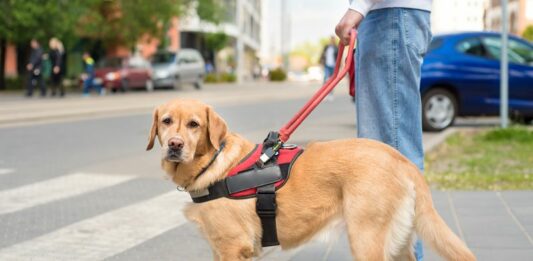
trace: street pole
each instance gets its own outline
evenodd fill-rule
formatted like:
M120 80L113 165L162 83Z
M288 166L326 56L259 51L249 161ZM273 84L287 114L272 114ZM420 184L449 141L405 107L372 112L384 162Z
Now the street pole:
M508 87L508 17L507 6L508 0L501 0L502 18L501 22L502 26L501 41L501 58L500 69L501 73L500 84L500 112L501 128L507 128L508 124Z

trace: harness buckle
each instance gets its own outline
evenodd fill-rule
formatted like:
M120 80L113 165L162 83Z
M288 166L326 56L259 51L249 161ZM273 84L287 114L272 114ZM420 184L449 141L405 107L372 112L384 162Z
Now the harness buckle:
M265 139L263 143L263 151L257 163L260 168L263 168L266 163L274 156L281 147L283 144L279 137L280 136L278 132L272 131L271 131Z

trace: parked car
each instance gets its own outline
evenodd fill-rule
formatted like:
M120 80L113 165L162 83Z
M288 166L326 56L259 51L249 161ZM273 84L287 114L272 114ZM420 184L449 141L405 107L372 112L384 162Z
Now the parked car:
M108 58L101 59L96 65L95 74L95 84L101 84L108 90L115 93L117 90L124 91L131 89L145 89L148 91L153 91L153 82L151 78L151 67L149 62L139 57L112 57Z
M167 87L178 88L185 83L193 83L196 89L200 89L203 83L205 74L205 64L204 60L198 51L194 49L182 49L176 53L166 52L159 52L154 55L152 62L154 86L157 87Z
M423 63L421 84L423 124L424 129L430 131L440 131L453 124L456 116L498 115L500 103L500 59L501 47L500 34L487 32L471 32L442 35L434 37ZM511 116L517 116L527 121L533 120L533 46L530 42L514 36L510 36L508 53L509 61L509 109Z

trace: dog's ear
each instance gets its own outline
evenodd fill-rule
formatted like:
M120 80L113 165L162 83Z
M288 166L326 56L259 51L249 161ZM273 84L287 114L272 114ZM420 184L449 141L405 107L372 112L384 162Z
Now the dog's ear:
M154 145L155 137L157 136L158 128L157 129L158 123L158 108L156 108L153 113L152 125L151 127L148 144L146 150L150 150L152 149Z
M227 134L227 126L224 120L209 106L207 109L207 129L210 142L215 149L218 150L221 143Z

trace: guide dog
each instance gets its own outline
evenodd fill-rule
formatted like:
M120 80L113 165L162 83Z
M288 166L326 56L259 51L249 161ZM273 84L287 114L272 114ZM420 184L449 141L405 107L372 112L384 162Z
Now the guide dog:
M417 167L396 150L386 144L366 139L345 139L309 144L292 167L289 181L276 193L277 209L276 218L278 239L281 247L287 249L301 245L332 223L340 219L345 223L352 255L355 260L415 260L413 252L413 240L415 233L447 260L475 260L475 256L449 228L434 208L429 188ZM162 147L161 166L176 185L191 193L203 190L215 182L224 178L256 145L237 134L229 132L226 122L209 106L196 100L177 99L155 108L147 150L153 149L156 137ZM184 210L186 217L198 225L212 247L215 260L250 260L261 253L261 224L255 209L255 198L239 199L220 198L207 202L188 205Z

